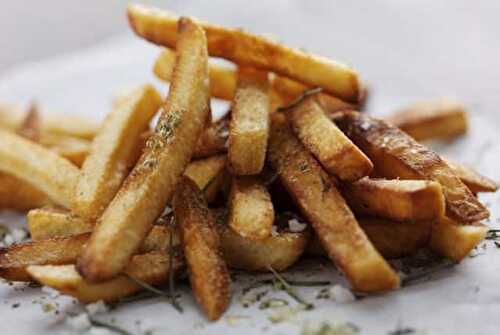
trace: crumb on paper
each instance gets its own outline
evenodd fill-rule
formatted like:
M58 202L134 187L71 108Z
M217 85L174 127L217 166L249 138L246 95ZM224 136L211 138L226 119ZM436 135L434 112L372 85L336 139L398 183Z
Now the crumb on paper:
M87 330L91 328L91 323L89 317L86 313L82 313L75 316L67 316L66 318L66 322L69 327L73 330L78 331L83 331Z
M302 308L294 307L296 308L289 307L287 306L282 308L274 309L272 314L268 316L268 320L273 323L279 323L284 322L290 320L296 316L299 311L303 310Z
M336 324L334 323L324 322L318 325L311 325L309 324L304 327L300 335L355 335L360 334L360 329L355 325L349 322L345 323L340 323Z
M245 320L249 320L251 319L250 316L242 315L227 315L225 318L229 326L238 326L240 321Z
M60 293L56 290L50 287L46 286L42 286L41 291L45 294L51 298L56 298L60 296Z
M98 301L93 303L91 303L86 305L85 308L87 312L90 316L93 316L99 314L105 313L109 311L109 307L101 300Z
M356 300L356 299L353 293L348 289L341 285L338 284L334 285L330 288L331 298L335 301L341 303L346 303L351 302Z

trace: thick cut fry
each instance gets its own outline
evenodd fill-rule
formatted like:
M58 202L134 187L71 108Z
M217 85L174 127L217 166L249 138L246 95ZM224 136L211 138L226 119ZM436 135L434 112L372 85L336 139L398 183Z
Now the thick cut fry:
M269 132L269 95L268 74L247 68L240 68L238 72L239 78L238 86L232 107L229 131L228 159L229 167L234 175L251 175L258 174L262 169L264 165L266 155Z
M27 217L28 228L32 239L34 241L46 239L53 237L64 237L92 231L93 223L83 219L64 209L56 207L44 207L46 208L34 209L28 212Z
M377 175L389 178L411 179L416 180L421 179L438 181L441 185L446 202L446 215L460 223L471 223L489 217L489 211L476 199L472 193L460 180L448 166L436 153L422 145L401 130L380 120L353 111L343 113L336 118L336 122L339 126L351 139L358 146L367 154L374 164Z
M39 283L53 288L63 293L74 297L83 302L88 303L102 300L106 302L112 302L133 294L141 290L141 287L136 284L130 279L124 276L120 276L112 280L97 284L93 284L85 281L77 272L74 265L64 265L58 266L48 265L46 266L29 266L26 271ZM170 269L176 273L182 268L182 260L180 256L175 257L171 267L167 253L155 251L146 254L134 256L123 272L136 279L151 285L156 285L167 281Z
M88 220L95 220L101 215L113 198L130 170L130 166L137 161L135 148L141 134L149 125L151 119L159 109L161 102L161 98L158 92L150 85L145 85L133 91L125 102L121 104L109 114L92 143L91 150L81 169L81 175L77 184L73 201L72 208L79 216Z
M441 186L438 182L423 180L390 180L363 178L351 184L345 184L342 188L342 193L350 207L357 213L370 215L397 221L431 221L436 220L443 216L445 211L445 204Z
M470 167L462 164L445 159L445 161L448 165L453 171L461 180L473 193L488 192L496 192L498 189L498 183L491 179L481 174Z
M230 123L226 117L212 124L204 130L199 139L194 152L193 155L194 158L202 158L211 156L220 153L227 152L227 141L229 132L228 128Z
M0 209L9 209L23 211L43 206L51 202L50 201L46 194L36 188L26 181L18 178L11 174L0 172Z
M226 161L226 155L217 155L208 158L192 161L186 168L184 175L188 177L196 183L199 188L203 190L206 200L210 203L214 201L219 191L223 185L224 181Z
M468 125L466 112L464 106L454 101L446 99L441 99L436 101L420 102L406 108L385 119L390 123L401 129L415 139L420 141L439 138L444 139L458 136L463 134L467 131Z
M245 32L239 29L232 29L201 22L202 27L206 31L208 42L208 50L210 55L227 59L239 64L277 73L284 76L294 79L314 87L322 87L330 93L347 101L356 102L360 99L361 87L357 73L348 67L330 59L309 54L299 50L290 48L262 37ZM131 4L128 8L128 17L130 25L136 34L153 43L171 48L175 47L177 37L176 28L178 17L168 12L154 8Z
M294 136L288 125L277 117L274 117L272 122L269 157L272 165L279 175L281 182L292 196L305 216L309 221L318 235L329 256L346 275L353 287L357 290L367 292L377 292L397 288L400 282L398 276L376 250L363 232L344 200L327 174Z
M297 104L290 108L286 109L286 114L294 132L304 145L319 161L328 172L337 176L342 180L347 181L354 181L370 174L373 168L372 163L361 150L356 147L346 135L326 116L324 111L318 103L315 94L304 98Z
M179 38L177 46L178 57L168 97L153 135L149 138L144 152L137 164L99 220L91 239L78 261L77 268L86 280L93 282L102 281L112 278L122 271L147 234L152 224L161 213L165 205L170 199L178 182L194 151L197 142L209 115L209 100L206 40L203 30L189 19L181 19L179 23Z
M476 223L465 225L459 225L444 217L440 222L432 226L431 240L430 245L431 249L442 256L458 262L467 256L485 237L488 231L488 227L480 223Z
M47 149L37 144L4 130L0 130L0 170L28 182L41 191L47 194L52 201L68 208L72 195L79 173L78 168L68 161Z
M184 176L175 193L173 200L173 209L176 222L178 224L184 253L186 258L191 286L198 302L210 320L217 320L227 308L230 300L230 276L220 250L220 243L213 216L207 206L201 192L193 181Z

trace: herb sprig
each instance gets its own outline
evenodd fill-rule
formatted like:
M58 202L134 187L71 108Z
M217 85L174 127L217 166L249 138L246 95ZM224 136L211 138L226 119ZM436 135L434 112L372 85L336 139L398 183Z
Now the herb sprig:
M281 289L282 289L292 298L300 304L304 306L306 310L310 310L314 308L313 304L306 301L296 293L295 289L276 271L270 266L268 266L269 271L272 273L281 284Z

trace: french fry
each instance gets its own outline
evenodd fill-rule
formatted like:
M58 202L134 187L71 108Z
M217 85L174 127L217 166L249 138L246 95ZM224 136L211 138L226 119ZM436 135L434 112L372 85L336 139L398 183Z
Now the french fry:
M194 152L193 155L194 158L203 158L215 155L216 154L222 153L227 151L227 142L229 131L228 129L229 123L228 119L225 117L213 123L204 130L199 139Z
M441 100L422 102L416 103L394 114L385 120L401 129L416 140L421 141L439 138L446 139L462 135L467 131L468 126L467 115L464 106L454 101L447 99L439 99Z
M16 131L25 119L26 117L26 111L22 107L18 105L10 104L4 102L0 102L0 128L12 131Z
M238 175L253 175L257 174L262 170L265 161L269 131L269 93L268 74L265 72L261 72L248 68L239 68L238 74L239 78L238 85L232 107L229 131L228 160L228 164L232 173Z
M188 177L196 183L199 188L203 190L207 202L210 203L214 201L220 188L223 186L225 173L226 159L226 155L217 155L211 157L192 161L186 168L184 175Z
M227 307L230 300L230 278L228 270L220 250L220 242L213 217L201 192L194 182L187 177L183 177L178 186L173 199L173 208L175 220L179 227L181 242L186 259L191 287L198 302L210 320L218 320Z
M363 152L356 147L351 141L325 114L324 110L316 100L317 95L312 95L306 96L290 108L286 108L285 112L291 125L293 131L303 144L319 161L322 164L326 171L337 176L342 180L352 182L370 174L373 168L373 165Z
M228 224L234 232L247 239L254 240L259 240L267 238L271 235L275 215L273 206L270 195L262 181L258 177L252 176L238 177L234 176L232 180L231 190L229 197L229 213Z
M0 130L0 170L4 172L12 175L29 183L41 191L47 194L50 199L57 204L68 208L79 173L78 168L68 161L47 149L37 144L4 130Z
M92 140L99 130L100 126L98 123L89 119L84 119L74 116L49 114L42 119L42 130L54 134L76 137L88 140Z
M472 168L463 164L445 159L445 161L448 165L453 171L461 180L473 193L490 192L496 192L498 189L498 183L491 179L481 174Z
M0 209L9 209L13 210L24 211L43 206L51 202L50 201L45 193L39 190L24 180L18 178L11 174L0 172Z
M38 142L40 138L41 132L41 116L39 112L36 104L32 103L28 110L28 111L24 119L20 125L17 129L16 133L21 136L34 142Z
M363 232L347 205L330 178L317 162L294 136L286 122L277 115L272 121L269 155L270 162L279 175L281 181L295 201L318 235L329 256L346 276L356 290L367 292L378 292L397 288L401 284L398 276L376 250Z
M346 184L342 186L342 193L350 207L357 213L369 215L397 221L431 221L436 220L443 216L445 211L445 203L441 186L438 182L423 180L391 180L364 178L350 184Z
M131 165L135 163L138 158L134 155L137 143L141 134L149 125L150 120L157 112L161 104L161 98L158 92L150 85L144 85L133 91L125 102L121 104L109 114L92 143L91 150L81 169L81 175L76 186L72 208L80 217L92 221L99 217L113 198L127 175Z
M30 210L27 215L27 221L28 227L32 240L35 241L42 240L54 237L65 237L93 231L93 223L83 219L65 209L51 206L49 206L42 208Z
M152 224L162 211L173 194L175 187L192 156L198 139L209 116L209 100L206 40L204 32L199 26L189 19L181 19L179 23L179 37L177 47L178 57L168 97L165 103L154 133L148 140L145 150L139 161L99 220L93 232L92 237L76 264L79 271L87 281L94 282L102 281L112 278L122 271L129 261L130 257L138 248L150 229Z
M88 156L91 142L88 140L76 137L64 135L60 135L44 132L42 132L38 143L54 152L60 156L65 158L72 162L75 166L81 167L86 157Z
M353 111L343 113L335 120L337 124L351 139L354 143L364 151L372 161L376 169L376 174L387 178L396 178L418 180L418 179L433 180L441 184L446 203L446 215L459 223L471 223L487 218L489 214L488 210L476 199L472 193L460 180L442 159L438 155L415 140L401 130L380 120Z
M290 48L262 37L245 32L239 29L232 29L205 23L200 23L207 35L208 49L210 55L227 59L241 65L253 67L267 71L271 71L314 87L322 87L331 94L350 102L356 102L360 99L361 87L357 73L348 67L327 58L309 54L299 50ZM128 17L130 25L137 35L153 43L174 49L177 38L176 27L178 17L168 12L154 8L131 4L128 8Z
M34 265L27 267L27 272L39 283L53 288L63 293L74 297L83 302L88 303L101 300L107 302L112 302L133 294L141 290L141 287L125 276L119 276L114 279L98 284L93 284L86 281L79 275L74 265L47 265L43 266ZM176 273L182 268L182 259L179 255L175 257L172 266L170 266L169 256L164 252L153 251L142 255L135 255L125 269L124 272L133 278L151 285L156 285L165 282L169 277L170 269Z

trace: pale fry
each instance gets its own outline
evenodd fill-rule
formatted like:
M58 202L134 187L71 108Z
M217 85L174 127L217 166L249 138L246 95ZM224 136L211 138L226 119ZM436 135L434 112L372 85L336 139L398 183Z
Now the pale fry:
M232 29L205 23L200 23L207 35L208 45L208 51L211 56L222 57L241 65L249 66L277 73L284 76L289 77L314 87L322 87L330 93L347 101L357 102L361 94L361 86L357 73L348 67L327 58L306 53L297 49L293 49L260 36L254 35L238 29ZM131 4L128 8L128 18L131 27L138 35L153 43L171 48L175 47L177 37L176 28L178 17L168 12L154 8Z
M30 210L27 215L27 221L28 227L32 240L34 241L46 239L54 237L65 237L92 231L93 227L93 223L83 219L64 209L55 207L47 207L43 208Z
M472 168L463 164L445 159L445 161L448 165L453 171L461 180L473 193L488 192L496 192L498 189L498 183L491 179L481 174Z
M374 164L377 175L389 178L396 178L417 180L421 179L437 181L441 184L446 203L446 215L460 223L470 223L489 217L489 212L474 196L470 190L466 187L442 159L436 153L419 143L401 130L380 120L353 111L343 113L336 118L337 125L350 137L353 142L365 152Z
M0 172L0 209L9 209L23 211L43 206L51 202L50 201L45 193L39 190L26 181L7 173Z
M178 58L168 96L153 135L149 138L144 152L137 164L125 181L113 200L100 218L89 242L78 261L77 268L86 280L94 282L107 280L117 275L127 264L131 256L138 248L156 219L172 196L177 183L192 156L198 139L209 116L209 100L206 40L204 32L199 26L189 19L180 19L179 24L179 37L177 45Z
M150 85L144 85L133 91L125 102L116 107L107 117L93 141L90 152L81 169L81 175L76 186L72 209L81 217L88 220L95 220L102 214L117 192L130 169L137 159L135 155L135 148L142 132L148 127L151 119L159 109L161 102L161 98L158 92Z
M269 92L268 73L256 71L249 68L239 68L238 75L238 85L232 106L229 133L228 158L229 167L232 173L236 175L254 175L259 173L262 169L264 165L266 155L269 132Z
M217 320L227 308L230 300L230 278L228 270L220 250L220 243L213 216L208 207L201 192L193 181L184 176L178 186L173 199L173 209L176 222L178 224L181 237L181 242L186 259L191 287L198 302L210 320Z
M330 178L314 159L294 136L288 125L277 117L274 117L272 121L269 157L272 165L279 175L281 181L295 201L320 238L331 259L346 275L348 279L356 290L367 292L377 292L398 288L400 282L399 277L375 249L359 226L352 213Z
M431 221L436 220L443 216L445 211L445 203L441 186L438 182L423 180L399 180L395 179L391 180L363 178L353 183L343 185L342 192L348 204L355 212L397 221Z
M195 160L189 163L185 170L184 175L188 177L196 183L199 188L203 190L207 202L210 203L214 201L220 188L223 186L225 174L226 160L226 155L217 155L211 157Z

